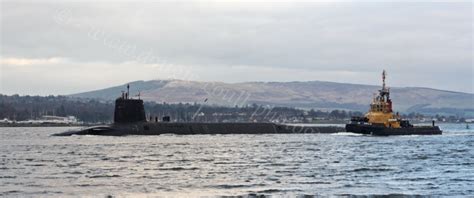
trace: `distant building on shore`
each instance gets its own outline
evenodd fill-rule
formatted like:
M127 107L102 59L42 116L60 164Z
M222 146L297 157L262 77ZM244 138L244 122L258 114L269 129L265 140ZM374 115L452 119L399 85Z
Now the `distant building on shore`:
M5 124L13 123L14 122L6 118L5 118L1 120L0 119L0 123Z

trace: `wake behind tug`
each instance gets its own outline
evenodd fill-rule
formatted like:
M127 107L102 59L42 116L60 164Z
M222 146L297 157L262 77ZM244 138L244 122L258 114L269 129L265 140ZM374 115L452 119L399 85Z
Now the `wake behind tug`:
M351 123L345 126L346 131L355 133L377 135L383 136L394 135L440 135L442 132L439 127L435 125L434 121L432 122L432 126L414 126L407 120L401 119L398 113L394 115L392 108L392 101L390 98L390 90L385 85L386 72L383 70L382 76L383 84L378 96L374 97L370 106L369 112L363 117L351 117Z

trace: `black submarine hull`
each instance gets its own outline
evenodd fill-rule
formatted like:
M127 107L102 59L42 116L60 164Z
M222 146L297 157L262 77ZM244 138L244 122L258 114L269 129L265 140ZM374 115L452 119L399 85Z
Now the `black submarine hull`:
M346 131L355 133L373 135L379 136L402 135L440 135L443 133L442 132L438 126L417 126L401 128L389 128L382 126L371 125L365 124L348 124L344 127Z
M270 123L176 123L160 122L156 123L148 122L136 122L138 123L118 124L113 124L109 125L92 127L55 134L54 136L88 135L120 136L133 135L150 135L173 134L182 135L205 134L276 134L299 133L336 133L345 131L343 127L329 126L312 126L290 125Z

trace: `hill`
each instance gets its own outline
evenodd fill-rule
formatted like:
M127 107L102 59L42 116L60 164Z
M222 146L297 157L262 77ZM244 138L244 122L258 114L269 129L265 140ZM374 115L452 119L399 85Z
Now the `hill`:
M136 81L130 83L131 95L141 94L141 98L147 101L174 103L203 103L227 106L244 105L253 103L274 106L293 107L307 109L320 109L324 110L337 109L342 109L358 111L366 111L373 95L380 87L371 85L351 84L319 81L299 82L249 82L239 83L205 82L174 80L153 80L151 81ZM474 114L474 94L417 87L391 87L391 94L394 104L394 111L448 114ZM122 91L126 90L126 84L99 90L69 95L80 98L93 98L105 100L113 100L119 96Z

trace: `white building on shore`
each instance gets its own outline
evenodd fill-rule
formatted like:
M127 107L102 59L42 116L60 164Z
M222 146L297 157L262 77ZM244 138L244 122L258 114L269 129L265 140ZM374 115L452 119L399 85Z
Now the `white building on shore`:
M81 122L79 122L75 116L68 116L64 117L58 116L43 116L39 119L22 121L15 122L17 123L24 124L81 124Z

